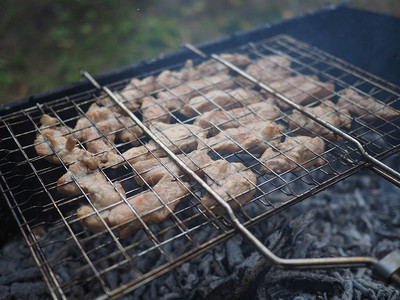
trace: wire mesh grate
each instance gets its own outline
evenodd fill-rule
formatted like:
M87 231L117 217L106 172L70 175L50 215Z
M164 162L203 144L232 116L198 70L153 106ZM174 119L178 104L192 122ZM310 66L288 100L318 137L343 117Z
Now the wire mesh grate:
M129 121L107 95L91 90L75 95L71 95L1 117L0 166L3 194L8 201L32 252L54 297L67 297L75 285L90 285L98 289L100 298L122 295L146 283L232 236L235 232L229 220L212 201L206 206L207 192L192 180ZM311 124L311 120L297 120L291 109L271 102L271 98L249 82L211 61L198 58L163 71L112 84L108 87L117 92L126 105L176 154L234 206L240 221L247 226L253 225L357 172L368 164L355 146ZM291 98L308 98L307 108L326 105L332 109L323 114L323 119L333 114L346 120L338 126L360 141L375 158L385 158L399 149L399 115L390 118L379 113L383 106L395 112L400 109L399 88L321 51L287 36L278 36L265 41L247 44L237 49L227 49L226 53L247 57L244 68L263 58L280 71L275 73L261 65L260 74L284 91L291 91ZM234 135L239 126L247 134L253 130L249 124L273 121L279 132L271 138L262 140L262 151L259 143L246 144ZM67 160L52 139L73 137L73 149L82 149L88 161L97 163L94 169L85 164L84 175L75 174L73 168L82 156ZM342 97L347 106L361 106L341 93L350 89L365 98L370 97L382 105L375 109L365 109L357 116L335 106ZM311 153L305 161L296 161L290 151L297 145L297 135L317 136L324 144L322 151L305 146L302 151ZM287 81L287 76L298 77L325 89L325 95L316 95L294 81ZM253 103L272 104L279 113L270 121L253 107ZM279 158L291 166L285 169L275 169L261 157L266 148L272 151L269 161ZM123 205L129 217L118 223L108 223L110 213ZM220 186L223 175L230 172L236 183L225 189ZM142 213L130 202L153 201L154 205ZM101 228L93 231L82 226L82 221L91 218ZM105 189L116 201L98 205L104 191L94 189ZM192 153L207 152L208 161L202 163ZM50 123L41 127L42 115L51 116ZM285 150L279 145L285 141L292 141L292 146ZM82 217L78 211L84 206L91 212ZM51 152L37 154L40 144ZM123 279L115 280L114 272L124 273ZM63 130L61 135L49 135L49 130L58 131ZM202 117L206 123L203 127L195 126ZM220 119L211 119L211 112L219 113ZM271 61L272 56L282 57L284 61ZM239 91L246 91L246 105ZM107 115L109 123L105 124L103 113ZM229 103L217 101L229 98ZM238 185L247 186L236 191ZM117 125L109 127L110 120Z

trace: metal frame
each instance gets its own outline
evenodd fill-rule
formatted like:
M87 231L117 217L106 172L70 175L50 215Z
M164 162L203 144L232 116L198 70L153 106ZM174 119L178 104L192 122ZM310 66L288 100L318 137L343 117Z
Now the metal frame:
M203 244L185 253L177 259L173 258L167 259L166 263L144 274L138 273L137 279L111 290L103 283L105 295L99 298L113 298L128 293L178 266L217 244L229 238L237 232L241 232L258 249L275 263L283 267L294 268L346 267L351 266L372 266L376 274L384 280L391 280L398 283L395 273L398 268L396 264L399 255L396 251L387 259L380 261L370 257L324 258L314 260L292 259L288 260L277 257L249 233L248 227L272 215L277 213L319 191L326 188L366 167L370 167L378 172L384 173L386 177L391 177L393 182L398 183L398 173L392 170L375 163L376 157L384 157L398 150L398 146L384 151L369 159L363 160L356 160L345 154L348 149L353 154L360 151L356 142L356 149L335 145L339 151L344 152L340 159L348 159L345 163L350 165L346 170L322 182L314 181L314 188L309 188L301 194L291 190L290 183L282 174L275 174L275 178L282 183L275 183L271 180L253 187L261 191L263 185L270 183L274 186L275 192L283 192L283 188L288 188L291 199L276 206L270 203L271 209L256 216L251 217L244 215L234 213L228 204L201 178L192 171L153 134L137 117L124 107L118 96L108 87L98 85L87 72L82 71L83 75L89 79L96 88L104 90L141 127L144 132L157 143L171 158L174 162L196 180L198 184L208 192L227 210L230 220L213 216L206 221L219 228L224 228L223 233ZM17 221L21 216L24 220L20 224L22 231L28 231L25 237L49 287L55 298L57 293L63 297L64 284L60 283L53 271L53 261L47 261L46 255L41 248L42 240L38 240L29 225L29 220L24 219L24 212L12 193L12 188L5 188L1 185L2 190L10 204L15 210ZM47 183L41 181L41 186L51 200L49 209L56 209L62 221L60 228L66 227L69 231L73 242L78 248L88 265L82 268L90 268L98 279L102 280L102 277L108 270L99 270L89 257L95 249L89 251L85 250L84 244L86 240L81 238L81 232L78 237L71 226L78 221L71 216L65 217L59 206L59 200L55 199ZM35 176L40 180L41 172L37 172L35 167L36 159L32 159L26 151L28 147L18 142L19 136L15 135L13 130L4 118L0 121L6 124L6 129L24 156ZM111 229L107 228L105 234L110 236L113 244L117 243L117 247L125 258L124 263L132 266L137 255L132 256L131 251L135 246L126 247L120 242ZM161 242L145 224L145 230L149 236L147 240L154 244L145 251L156 249L162 253L165 242ZM58 114L55 106L59 102L55 102L33 107L43 113L47 109L57 115L61 125L66 122ZM314 180L312 171L304 169L302 174L292 181L301 181ZM370 80L375 85L386 90L385 85L377 78L368 79L363 77L362 82ZM240 147L242 152L254 158L249 149L245 149L228 135L225 136ZM29 119L29 123L35 123L30 110L23 112L23 117ZM373 128L360 119L358 123L379 134L379 129ZM85 115L84 110L73 101L74 107L80 114ZM190 235L194 229L180 231L182 235ZM89 198L81 189L84 200L90 202ZM6 174L2 173L2 180L7 186ZM328 149L323 156L331 155L332 149ZM179 216L172 214L173 218L181 222ZM89 239L94 239L102 233L92 235ZM225 64L219 57L213 54L214 58ZM331 163L333 159L326 158L327 165ZM166 111L164 113L174 116L174 112ZM293 41L287 37L283 37L283 41ZM37 125L32 132L40 131ZM68 167L64 165L60 167L67 171ZM91 99L91 94L87 97L82 99ZM162 88L166 91L171 89L167 87ZM219 124L212 124L218 129ZM342 137L346 138L346 133L343 133ZM253 201L263 201L259 198ZM399 96L389 88L388 90ZM78 101L83 101L78 96ZM349 73L345 69L343 73ZM301 111L307 111L299 107ZM329 56L323 53L324 57ZM153 105L160 105L158 102ZM279 37L274 39L279 41ZM332 63L337 63L336 59ZM233 66L233 71L237 67ZM276 93L276 97L281 97ZM103 137L108 138L103 133ZM136 270L136 266L131 269ZM78 199L69 201L78 201ZM396 263L387 263L392 261Z

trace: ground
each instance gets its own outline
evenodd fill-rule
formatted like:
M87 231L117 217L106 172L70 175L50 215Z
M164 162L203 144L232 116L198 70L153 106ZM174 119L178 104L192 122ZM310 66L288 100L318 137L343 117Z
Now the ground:
M94 2L87 0L72 1L62 0L58 1L40 0L33 1L13 0L3 0L0 11L0 104L25 97L72 82L80 80L79 68L84 67L93 74L97 74L151 57L178 49L182 41L196 43L220 37L230 33L251 28L266 23L290 17L321 7L330 3L341 3L341 0L328 1L306 0L275 0L271 1L253 0L224 0L220 1L180 0L162 1L158 0L138 1L103 0ZM351 0L349 5L382 13L400 16L400 1L392 0Z

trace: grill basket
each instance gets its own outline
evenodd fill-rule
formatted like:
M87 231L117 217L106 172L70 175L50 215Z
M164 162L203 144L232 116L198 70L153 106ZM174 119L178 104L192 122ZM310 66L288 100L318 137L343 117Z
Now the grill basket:
M30 249L54 298L67 298L73 286L86 284L95 285L99 291L99 298L119 297L145 284L231 237L241 230L227 213L216 213L213 208L202 206L202 198L207 194L203 185L194 179L173 169L173 162L158 161L172 177L172 181L185 191L182 196L166 204L153 185L128 162L115 168L108 166L97 170L116 191L120 183L126 194L121 201L148 191L160 199L153 212L162 209L170 213L165 220L157 224L151 224L143 216L139 216L143 228L124 239L119 238L118 231L121 226L111 227L96 233L81 226L76 210L83 205L93 205L93 199L85 187L80 187L80 195L63 195L57 188L57 180L67 172L70 165L65 163L52 163L36 153L34 141L38 132L42 132L39 119L45 114L55 118L58 126L74 127L79 119L92 120L87 112L92 103L101 103L106 96L101 89L97 87L1 116L0 167L2 192L9 204ZM237 221L245 230L303 200L368 167L398 185L397 172L369 160L357 145L344 138L321 136L325 146L322 153L313 152L312 161L319 160L323 163L309 167L310 161L298 163L288 171L264 173L260 170L266 166L257 153L247 148L227 134L224 138L238 149L229 154L216 151L202 133L190 131L191 136L212 159L245 166L238 173L254 193L252 198L244 204L237 200L241 195L236 195L234 214ZM284 57L291 62L289 70L291 75L312 76L307 80L333 84L334 88L325 97L315 97L304 107L311 108L330 99L336 103L344 90L350 89L365 97L371 97L385 106L400 111L400 88L331 55L286 35L280 35L269 39L225 50L224 53L247 54L253 61L273 55ZM400 117L386 118L373 111L365 110L364 114L354 116L337 128L357 141L373 160L382 160L399 151ZM290 129L287 122L293 117L293 108L281 109L275 122L285 127L280 134L280 140L290 140L301 133L313 134L312 129L303 127ZM87 128L94 128L101 134L95 139L105 139L120 154L133 147L130 142L111 143L113 136L131 127L125 125L116 132L105 133L93 121ZM177 124L190 129L199 112L192 117L184 117L181 108L166 110L158 118L169 118L171 124ZM127 79L106 85L126 105L134 99L126 97L127 92L138 89ZM228 73L237 86L251 91L264 102L266 97L261 86L244 81L242 76L233 70ZM377 261L367 258L359 262L355 260L343 261L343 265L374 265ZM169 87L161 85L147 96L153 96L161 92L174 93L174 86ZM141 136L134 136L138 145L147 145L151 139L146 132ZM207 176L207 167L196 171L212 188L212 176ZM111 277L114 272L125 273L124 281L115 283ZM149 128L151 121L144 119L139 109L133 114ZM185 66L183 61L168 67L169 71L179 71ZM218 133L226 122L209 124ZM387 271L386 263L379 272L391 277L395 270ZM196 66L209 59L199 56L192 61ZM141 75L139 79L160 75L160 71ZM252 172L257 178L256 182L251 181L246 172ZM277 153L288 159L287 152L275 148ZM163 103L155 102L149 106L163 109ZM189 85L198 96L207 94ZM178 97L183 104L191 105L186 97ZM225 108L217 105L215 109L229 114ZM338 110L338 115L349 118L348 113ZM158 148L151 148L150 153L155 158ZM176 148L182 147L166 137ZM262 121L262 117L255 112L254 117ZM75 270L70 274L65 274L66 269ZM210 74L218 74L219 70L213 69ZM299 94L308 92L298 87ZM180 154L185 158L190 158L190 154ZM111 103L109 107L117 107L117 103ZM138 179L145 182L141 185L137 184ZM317 262L315 268L325 264ZM187 85L187 80L179 84ZM81 143L82 149L88 145ZM47 139L44 143L51 144Z

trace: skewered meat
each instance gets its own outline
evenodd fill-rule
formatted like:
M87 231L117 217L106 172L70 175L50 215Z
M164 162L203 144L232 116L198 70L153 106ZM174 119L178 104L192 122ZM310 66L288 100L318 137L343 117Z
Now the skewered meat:
M381 118L386 120L390 120L400 116L400 111L397 110L389 106L379 102L372 97L365 97L361 95L355 91L351 89L346 89L340 93L341 97L338 101L337 105L348 110L352 114L360 116L365 120L369 121L373 121Z
M307 110L317 116L321 119L325 121L338 128L342 126L348 130L351 126L351 118L349 117L349 113L346 109L342 109L333 103L329 100L326 100L319 105L311 108L307 108ZM292 114L288 116L287 121L288 119L289 126L291 130L297 129L296 133L314 136L317 135L324 135L327 139L334 140L340 138L328 129L317 123L313 121L306 116L300 112L294 110Z
M270 87L274 89L282 94L297 104L304 105L314 101L317 99L321 99L333 94L334 90L334 84L331 83L321 82L319 80L316 76L298 75L279 80L274 81L270 83ZM283 109L288 109L291 107L289 105L281 101L277 101L277 104Z
M204 171L207 175L206 181L214 191L226 201L227 201L232 208L236 208L241 204L245 204L252 198L256 191L255 186L256 186L257 176L250 170L240 163L230 163L225 160L218 160L211 163L211 165L205 168ZM218 205L218 203L208 192L201 200L202 205L212 210L215 214L220 215L225 212L224 208Z
M245 126L234 128L229 128L206 140L206 144L215 151L221 154L227 154L236 152L245 149L252 153L263 153L269 146L266 142L275 145L278 141L280 133L284 130L283 126L271 121L263 121L265 122L250 123Z
M35 150L37 154L44 157L50 162L59 164L62 162L69 164L80 161L94 169L101 157L94 157L86 150L76 146L77 141L71 136L72 129L66 126L57 126L58 120L44 113L40 120L41 124L42 124L40 128L42 133L38 132L35 141Z
M291 72L290 67L291 63L290 60L285 57L278 55L271 55L258 59L246 67L245 71L256 78L263 83L267 83L276 80L285 78L289 76ZM238 77L238 81L247 86L249 85L252 86L252 85L249 81L242 77Z
M183 125L179 124L167 124L160 122L153 122L149 127L152 132L174 153L186 152L190 152L198 148L199 146L200 139L205 139L207 133L204 129L194 125L188 124ZM125 159L133 164L138 161L150 159L156 157L165 157L166 153L152 140L145 145L134 147L119 155L118 155L113 152L108 152L108 161L106 166L116 166L116 164L122 163Z
M189 103L184 106L183 115L190 117L194 116L199 113L203 113L215 109L219 106L225 109L231 109L251 104L257 102L261 100L259 93L241 88L229 91L215 90L207 93L203 95L194 97L190 99Z
M209 131L212 135L216 132L220 132L215 128L211 128L213 124L218 126L221 130L229 128L233 128L241 126L241 124L247 124L260 121L261 122L263 121L276 119L280 114L279 108L276 106L263 101L251 104L247 106L233 109L228 111L220 110L216 110L207 112L195 119L194 125L207 129L209 127Z
M303 168L309 168L313 166L319 166L325 164L325 161L319 156L324 153L325 143L320 137L297 136L292 138L288 138L282 143L278 145L279 152L274 151L272 148L268 148L260 158L264 165L261 166L261 172L268 174L281 173L286 171L297 172L303 170Z

